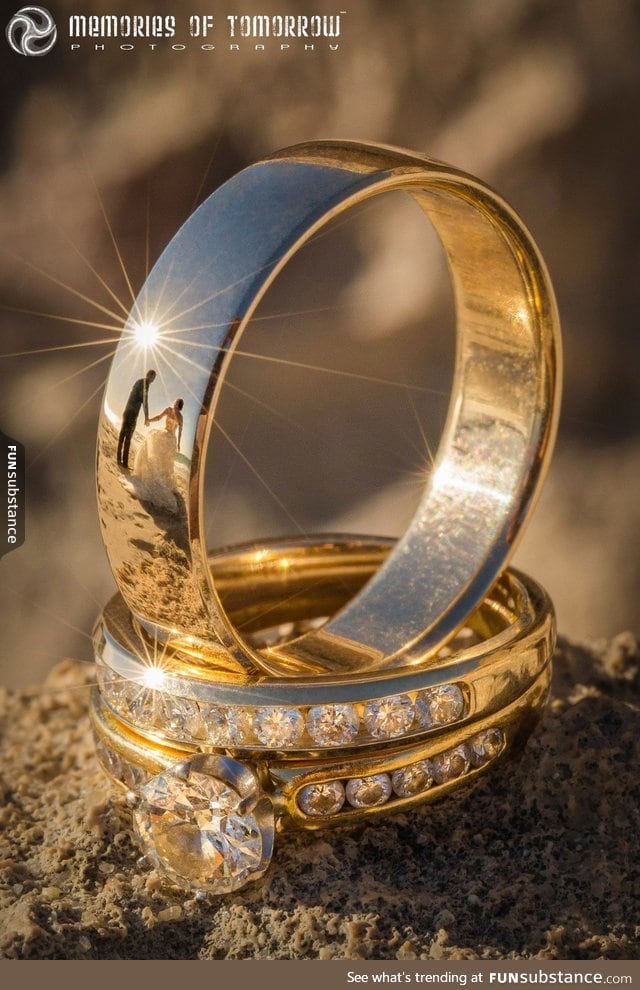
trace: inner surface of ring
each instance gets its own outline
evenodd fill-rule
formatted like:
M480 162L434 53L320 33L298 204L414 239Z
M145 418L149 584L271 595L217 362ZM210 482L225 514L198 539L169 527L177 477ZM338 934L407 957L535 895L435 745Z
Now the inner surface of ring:
M386 149L328 144L298 148L245 170L211 196L175 237L147 280L117 353L106 393L99 438L98 485L105 542L118 585L135 613L158 633L202 643L216 639L245 667L265 664L229 624L210 578L202 536L202 463L222 375L239 334L270 283L290 255L339 211L387 190L402 188L412 193L437 230L450 263L456 303L457 357L451 407L435 466L410 527L374 578L326 626L273 650L272 662L283 672L368 669L419 662L459 627L502 569L531 508L547 462L555 428L557 316L545 269L529 236L505 204L487 188L453 169ZM163 396L185 393L194 413L183 418L185 497L166 507L136 494L157 523L157 538L144 558L140 574L132 575L115 498L108 498L108 460L113 457L119 420L116 410L124 405L135 351L126 341L154 329L173 355L164 370ZM151 355L136 355L136 365L142 375Z
M388 742L417 735L468 718L474 719L501 707L535 680L551 656L554 624L548 596L528 577L507 571L469 618L464 631L439 658L438 666L327 678L267 678L239 681L186 663L138 642L134 621L119 595L108 604L96 629L95 646L100 691L110 708L129 725L150 738L177 739L189 744L205 739L237 749L260 750L266 747L289 753L343 743L350 749L384 744L385 730L378 731L376 712L381 704L404 712L400 725L391 724ZM307 608L327 607L334 597L344 592L341 577L350 570L362 577L377 564L383 545L358 546L346 538L334 544L296 545L295 540L271 543L267 563L256 562L255 580L245 579L252 551L240 547L211 561L236 605L228 614L239 624L245 605L252 609L256 592L263 602L262 618L254 617L256 631L270 622L271 608L277 606L283 619L296 621L308 619ZM331 738L311 727L306 738L300 719L335 712L335 704L348 706L342 713L349 721L348 732ZM258 721L275 704L281 715L294 720L294 732L263 737ZM319 597L297 597L321 571L325 580ZM292 576L283 577L276 564L290 558Z
M333 695L337 690L372 692L415 688L417 682L441 683L491 659L492 666L499 652L509 656L516 639L523 656L540 633L536 628L542 617L551 614L545 594L530 579L507 570L467 619L463 633L440 653L438 666L411 667L396 671L382 671L373 678L368 671L320 677L303 676L296 678L241 676L205 665L197 653L191 657L147 637L118 594L107 605L97 625L94 640L97 662L136 684L156 683L154 671L162 671L163 678L171 677L178 695L184 694L183 682L196 681L203 690L230 692L229 696L247 698L257 691L263 698L281 697ZM265 548L243 546L210 555L210 565L218 578L231 619L239 626L250 625L252 634L270 629L274 618L294 623L327 614L365 581L390 549L390 541L343 536L327 541L326 536L269 541ZM284 570L279 565L284 559L288 565Z

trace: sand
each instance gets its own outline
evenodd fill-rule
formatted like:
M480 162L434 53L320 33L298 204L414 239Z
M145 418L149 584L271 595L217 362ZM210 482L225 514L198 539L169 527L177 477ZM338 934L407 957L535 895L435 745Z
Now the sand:
M274 862L262 881L233 896L200 900L166 884L154 873L139 865L126 805L103 778L94 758L86 711L91 668L67 662L57 665L44 685L33 692L2 694L0 955L12 959L144 959L297 958L398 959L461 958L640 959L638 836L639 832L640 654L635 637L624 633L612 641L588 647L561 642L556 655L553 698L546 716L519 757L497 766L485 778L436 805L352 830L278 836Z

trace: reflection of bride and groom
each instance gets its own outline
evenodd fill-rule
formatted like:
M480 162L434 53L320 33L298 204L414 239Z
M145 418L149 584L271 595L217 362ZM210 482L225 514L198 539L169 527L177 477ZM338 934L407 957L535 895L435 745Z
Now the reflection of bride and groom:
M135 431L140 409L143 408L145 427L163 421L163 425L148 432L136 453L132 472L124 486L139 499L151 503L158 509L176 513L179 504L175 474L175 459L180 449L183 425L183 400L179 398L157 415L150 418L148 404L149 389L156 377L156 372L151 368L145 376L134 383L123 413L121 429L118 441L117 462L126 472L130 471L128 460L131 440Z

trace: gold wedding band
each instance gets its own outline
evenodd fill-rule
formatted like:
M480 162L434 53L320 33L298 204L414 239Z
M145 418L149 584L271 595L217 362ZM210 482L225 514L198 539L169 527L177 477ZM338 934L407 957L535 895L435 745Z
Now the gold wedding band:
M239 173L209 197L178 232L154 268L136 302L118 345L105 393L98 440L98 493L103 537L116 582L129 608L155 639L180 643L215 661L222 649L235 669L278 676L391 668L420 663L456 631L505 566L536 500L553 445L558 409L559 328L553 293L543 261L524 225L499 195L478 180L451 166L389 147L342 142L319 142L287 149ZM255 650L229 620L209 569L203 533L203 477L208 437L226 366L240 335L264 293L291 256L328 222L371 196L402 189L412 196L436 228L450 265L457 315L457 356L449 414L436 460L410 527L372 579L324 625L265 653ZM175 512L129 493L116 467L117 439L133 379L142 403L148 369L158 370L146 397L168 414L178 395L184 397L182 441L177 473ZM154 536L144 541L136 539L134 512L146 512Z
M254 753L276 752L284 758L329 749L378 747L401 737L407 741L456 722L470 721L501 708L537 678L551 655L554 633L553 611L545 592L529 578L507 571L469 619L453 655L400 671L320 677L242 679L212 672L144 639L119 595L108 604L96 626L95 645L99 682L104 699L119 719L150 739ZM273 626L274 615L289 625L330 614L330 607L352 590L341 585L347 564L335 564L341 556L358 560L359 581L364 581L390 543L346 537L341 542L318 539L275 541L253 551L243 548L211 559L211 568L225 574L225 592L240 616L255 607L257 585L261 588L264 629ZM261 630L253 613L254 636L259 641Z
M284 825L311 828L339 826L391 811L399 811L450 792L455 787L492 763L508 749L524 741L540 716L547 699L551 673L548 661L538 676L524 692L491 716L417 743L378 750L374 753L327 754L322 759L285 761L269 753L251 765L217 750L166 745L141 737L114 715L96 690L92 694L91 717L101 763L109 775L128 790L146 784L156 776L169 773L195 756L217 756L232 760L236 767L250 767L274 806L276 814L286 819ZM388 789L384 801L372 796L367 802L365 788L347 787L349 781L371 778L381 774L393 775L399 771L395 786ZM341 783L344 789L332 807L323 790L331 782ZM430 776L419 777L416 771L430 770ZM428 768L418 766L427 759L434 765Z

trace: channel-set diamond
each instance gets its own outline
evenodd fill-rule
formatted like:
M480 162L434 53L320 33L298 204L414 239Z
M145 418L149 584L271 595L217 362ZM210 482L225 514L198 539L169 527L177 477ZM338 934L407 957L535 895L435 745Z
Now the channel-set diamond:
M321 746L337 746L349 743L359 734L359 718L356 710L351 704L331 704L311 707L307 715L307 731L312 740Z
M429 760L423 760L399 769L392 774L392 787L395 794L401 798L407 798L423 792L431 787L434 781L433 768Z
M119 756L111 749L107 747L101 739L95 739L95 745L96 755L99 762L107 774L119 779L122 767L122 763Z
M439 754L432 759L434 781L438 784L442 784L459 777L467 773L470 767L470 763L469 750L467 744L462 744L452 749Z
M411 727L414 717L414 707L409 695L397 695L370 702L365 706L363 719L368 732L376 738L391 738L405 734Z
M126 710L128 703L131 682L106 666L98 666L97 671L97 682L101 692L115 710L120 711Z
M304 731L304 719L300 711L295 708L263 707L256 709L253 720L253 728L256 735L262 744L271 748L285 748L293 745L298 742Z
M349 745L357 739L363 743L412 735L460 720L467 714L466 694L462 684L450 683L418 691L417 695L399 694L355 704L329 702L313 706L270 706L250 708L171 694L160 687L127 679L106 667L99 667L98 680L104 698L117 713L141 730L161 732L169 738L199 744L205 743L222 748L261 748L292 750L314 743L320 747L336 747Z
M251 716L247 709L237 706L225 706L201 701L200 708L206 740L213 745L224 747L241 746L247 742L251 735Z
M338 814L345 801L345 788L341 781L327 781L327 782L308 785L300 790L298 797L298 805L305 814L316 817Z
M100 764L106 773L122 783L128 788L136 788L147 781L150 775L142 768L122 758L100 739L95 739L96 755Z
M503 735L500 729L492 728L479 733L470 741L469 748L470 762L473 767L478 767L483 765L498 755L502 749L503 741Z
M415 707L417 720L423 728L429 728L446 725L456 721L463 716L465 708L465 702L463 692L457 684L446 684L421 691L417 698Z
M384 804L390 797L392 790L391 779L388 774L384 773L366 777L350 779L346 786L346 797L349 804L355 808L367 808Z
M155 692L138 684L132 682L128 685L127 712L127 716L137 727L149 729L153 727L156 704Z
M204 726L199 707L196 701L188 698L173 697L161 692L155 692L156 696L155 701L153 719L153 725L177 739L202 739L204 735Z
M130 790L135 790L148 781L151 775L141 767L128 761L122 760L118 776L122 783Z

